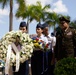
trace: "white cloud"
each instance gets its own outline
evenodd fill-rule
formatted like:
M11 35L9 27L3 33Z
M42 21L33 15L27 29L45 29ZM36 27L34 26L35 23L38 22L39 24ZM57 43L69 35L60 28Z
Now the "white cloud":
M22 20L21 16L20 18L17 19L18 22L21 22Z
M53 10L51 9L49 9L45 11L49 12L53 12Z
M58 0L57 2L52 4L51 6L55 8L51 9L47 10L47 11L52 12L55 11L53 12L60 13L68 13L68 10L66 6L64 5L66 4L63 4L62 0ZM51 4L53 0L32 0L34 1L30 0L26 0L26 2L28 5L32 4L36 4L37 1L40 1L43 7L44 6L47 4Z
M66 6L64 6L66 5L62 3L62 0L58 0L57 2L53 4L54 9L53 10L54 12L59 13L68 13L68 10Z
M43 6L47 4L49 4L53 1L51 0L32 0L34 1L30 0L26 0L26 2L29 6L31 4L36 4L37 1L40 1L42 5Z
M2 15L8 16L9 15L9 11L6 9L0 9L0 15L1 15L4 16Z

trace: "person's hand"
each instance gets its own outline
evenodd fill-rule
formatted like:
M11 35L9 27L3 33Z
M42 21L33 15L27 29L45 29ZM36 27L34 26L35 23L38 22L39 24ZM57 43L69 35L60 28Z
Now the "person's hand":
M51 62L51 65L54 65L55 64L55 60L54 53L53 54Z
M55 63L55 58L52 58L51 65L54 65Z
M55 58L55 65L57 62L57 58Z

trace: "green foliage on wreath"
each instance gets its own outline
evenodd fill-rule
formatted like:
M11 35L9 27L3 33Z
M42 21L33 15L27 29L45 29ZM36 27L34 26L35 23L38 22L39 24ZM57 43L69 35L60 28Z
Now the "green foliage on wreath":
M71 58L69 57L67 58L61 59L61 60L57 62L54 70L54 74L57 75L76 75L76 59L75 58Z

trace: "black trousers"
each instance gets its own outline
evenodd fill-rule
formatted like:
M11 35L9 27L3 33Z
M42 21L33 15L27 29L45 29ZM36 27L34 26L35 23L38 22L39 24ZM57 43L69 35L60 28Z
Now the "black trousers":
M48 65L48 52L44 52L44 75L47 75Z
M34 50L33 55L31 58L31 67L32 75L43 75L44 67L44 52L42 51L35 51Z
M54 75L53 71L54 73L54 65L51 65L52 58L53 56L52 51L48 51L48 66L47 75Z
M29 75L29 67L28 60L26 61L25 62L20 64L20 67L18 72L13 72L13 75ZM13 66L13 70L15 71L15 66Z
M52 58L53 54L52 55L52 50L45 52L44 63L44 67L45 71L44 69L44 75L54 75L53 70L54 72L54 65L51 65Z

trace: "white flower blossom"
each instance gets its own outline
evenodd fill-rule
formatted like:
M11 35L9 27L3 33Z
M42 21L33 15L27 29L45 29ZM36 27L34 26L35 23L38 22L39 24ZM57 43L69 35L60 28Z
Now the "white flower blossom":
M30 40L32 40L29 36L29 35L25 33L21 33L23 32L19 30L20 31L11 31L6 34L1 38L0 43L0 59L4 60L6 63L6 56L7 58L6 54L7 56L8 45L9 45L16 42L17 37L19 37L19 41L17 42L19 42L21 46L21 50L19 51L20 53L20 62L22 63L27 60L32 56L34 46L32 41ZM16 63L16 55L13 51L11 52L10 65L15 65Z

